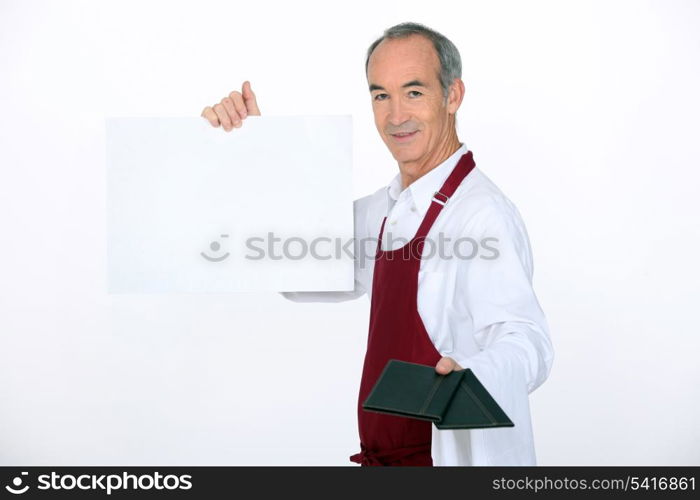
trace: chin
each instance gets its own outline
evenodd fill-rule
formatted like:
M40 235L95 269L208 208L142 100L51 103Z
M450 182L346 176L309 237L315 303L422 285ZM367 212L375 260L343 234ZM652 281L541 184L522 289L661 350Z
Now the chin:
M390 136L383 136L382 138L385 144L396 161L405 162L417 161L421 157L425 150L425 146L419 142L415 142L410 144L400 145L396 144Z
M390 150L392 155L396 161L404 162L415 161L420 156L415 152L413 148L395 148Z

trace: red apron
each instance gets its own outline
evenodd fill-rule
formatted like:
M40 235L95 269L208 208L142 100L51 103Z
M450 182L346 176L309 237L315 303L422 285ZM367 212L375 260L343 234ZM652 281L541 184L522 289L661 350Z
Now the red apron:
M362 410L362 405L390 358L434 366L442 357L433 344L420 317L417 305L418 277L424 240L430 229L444 205L475 165L471 151L463 155L433 199L427 212L413 239L403 247L393 250L381 250L382 236L387 216L383 219L379 235L374 267L368 340L358 400L358 420L361 452L351 456L350 460L365 466L371 465L432 466L431 448L432 422Z

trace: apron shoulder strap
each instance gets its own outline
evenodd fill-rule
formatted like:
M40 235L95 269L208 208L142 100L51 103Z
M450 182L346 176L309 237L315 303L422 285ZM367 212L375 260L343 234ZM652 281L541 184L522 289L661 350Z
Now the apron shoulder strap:
M428 210L415 236L416 239L423 240L427 235L434 222L444 206L446 205L462 181L472 170L475 166L472 152L468 151L460 159L449 175L439 191L435 192Z

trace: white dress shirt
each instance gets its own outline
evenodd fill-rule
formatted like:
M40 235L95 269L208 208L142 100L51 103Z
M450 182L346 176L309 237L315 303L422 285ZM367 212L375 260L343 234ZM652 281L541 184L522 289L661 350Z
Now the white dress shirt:
M418 310L432 342L442 356L451 356L462 368L470 368L514 423L510 428L440 430L432 425L432 456L434 465L537 465L530 416L528 395L545 381L549 374L554 356L547 322L532 287L533 265L529 238L517 208L478 167L478 157L474 156L477 165L463 181L443 208L427 235L418 278ZM390 184L354 202L355 262L355 290L348 292L281 292L286 298L300 302L333 302L357 298L366 293L371 300L373 268L378 235L384 215L388 216L383 235L383 249L395 249L402 246L414 236L434 196L467 148L462 143L460 148L442 163L402 189L400 173L396 175Z

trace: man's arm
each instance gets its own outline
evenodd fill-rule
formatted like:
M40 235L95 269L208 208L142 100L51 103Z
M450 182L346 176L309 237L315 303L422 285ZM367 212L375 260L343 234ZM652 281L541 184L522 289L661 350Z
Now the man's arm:
M511 205L507 207L490 206L478 213L475 219L476 223L469 223L466 236L473 237L478 234L478 242L488 238L497 238L487 242L489 246L497 249L497 256L492 252L482 252L478 257L460 263L460 271L456 284L458 301L471 314L474 334L481 351L473 356L457 352L452 353L451 357L463 368L471 368L483 384L498 398L507 399L509 393L519 387L529 393L533 391L545 381L550 372L554 356L548 325L532 286L533 266L529 238L517 208Z

